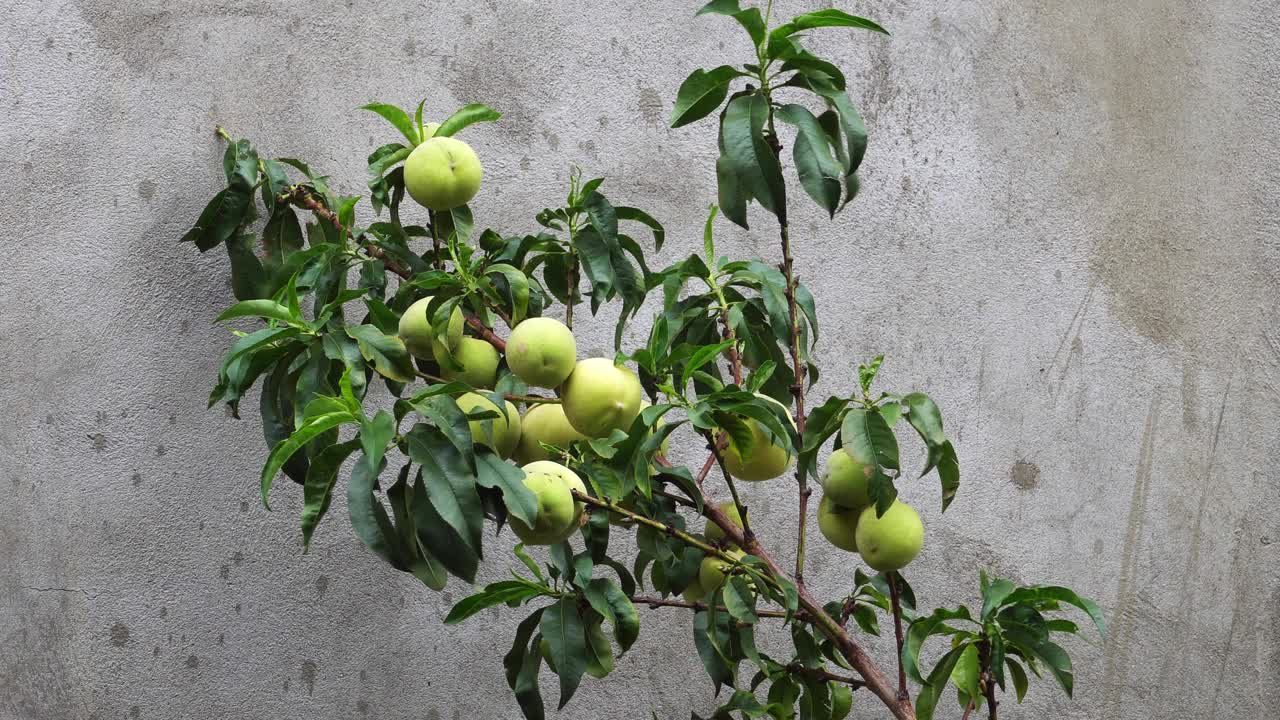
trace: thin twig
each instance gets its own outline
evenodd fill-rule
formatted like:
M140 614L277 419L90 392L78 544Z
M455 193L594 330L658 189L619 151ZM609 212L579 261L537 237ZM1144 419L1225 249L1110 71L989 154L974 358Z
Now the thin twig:
M909 700L906 682L905 670L902 660L902 651L904 639L900 595L896 572L889 572L888 578L891 594L892 610L894 619L898 670L898 699L905 702Z
M680 600L648 596L634 596L630 598L633 603L646 605L652 608L666 607L675 608L682 608L696 610L706 610L710 607L707 603L697 602L691 602ZM781 618L786 618L788 614L784 611L766 610L756 609L755 614L760 617ZM722 606L717 606L718 611L728 611Z
M961 720L968 720L972 711L975 709L974 703L971 700L966 706Z
M865 685L864 681L854 678L840 675L832 673L822 668L809 668L797 663L793 663L786 666L787 670L795 674L805 675L822 680L842 683L850 685L855 690L860 688Z

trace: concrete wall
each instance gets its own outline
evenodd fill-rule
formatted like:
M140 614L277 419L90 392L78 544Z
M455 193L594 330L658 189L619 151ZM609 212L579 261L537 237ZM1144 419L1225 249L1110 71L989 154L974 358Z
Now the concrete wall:
M668 262L695 245L713 189L714 124L665 128L675 89L689 70L743 57L745 40L729 21L691 17L695 2L342 2L10 1L0 33L0 195L8 258L0 275L0 401L9 411L0 427L0 718L517 718L498 666L518 614L504 610L449 628L439 620L468 589L455 581L439 596L381 564L353 537L340 506L321 528L313 553L301 555L296 487L281 484L273 514L259 507L255 478L265 453L253 411L239 422L203 405L229 335L210 320L231 301L225 256L175 242L219 183L217 122L269 153L306 158L350 191L363 186L363 155L392 136L379 118L352 108L373 99L408 104L423 96L434 113L479 100L504 110L504 122L467 131L489 174L475 209L481 222L512 233L531 229L534 212L561 199L569 164L607 176L610 198L651 209L670 229ZM927 389L939 399L962 456L963 486L951 512L938 514L935 480L904 486L904 495L922 507L930 543L910 573L924 605L974 601L979 566L1022 581L1064 582L1101 601L1113 630L1107 641L1070 643L1079 670L1076 701L1043 684L1009 718L1275 718L1280 701L1279 332L1277 321L1278 4L1268 0L1082 2L953 0L933 3L843 2L895 30L892 40L837 30L818 34L817 46L847 68L873 134L862 197L832 223L801 201L795 215L799 272L821 301L823 392L849 386L857 361L886 351L886 387ZM713 707L681 613L646 610L642 639L608 683L588 682L561 718L679 716ZM778 552L790 550L792 486L778 481L751 495ZM849 560L816 541L810 576L817 591L833 598L850 579ZM738 255L777 256L764 221L750 234L722 225L720 245ZM598 322L582 346L605 350L609 323ZM818 7L800 0L777 3L784 13ZM855 717L883 717L866 697ZM490 541L493 557L503 557L507 537Z

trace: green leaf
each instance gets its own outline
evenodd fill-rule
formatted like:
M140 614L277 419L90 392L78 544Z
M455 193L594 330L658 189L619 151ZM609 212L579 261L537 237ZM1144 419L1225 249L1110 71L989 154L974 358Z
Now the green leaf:
M371 363L379 374L394 381L405 383L412 382L415 377L415 370L407 350L399 337L385 334L374 325L360 325L346 327L346 333L356 341L365 360Z
M358 460L353 467L348 489L348 508L350 521L356 534L371 550L398 569L406 569L401 553L398 535L383 505L373 494L374 485L385 463L379 463L375 466Z
M742 9L739 4L739 0L713 0L700 9L695 15L712 14L719 14L733 17L748 33L756 47L761 46L765 39L766 28L764 19L761 14L759 8L753 7Z
M736 686L736 680L734 672L717 651L716 645L711 636L715 630L710 627L710 614L706 611L697 611L694 617L693 626L695 647L706 671L716 687L717 693L722 685Z
M560 693L558 708L562 709L572 697L578 686L586 667L584 629L581 617L578 615L576 599L570 595L562 598L555 604L544 609L539 629L549 643L551 661L559 677Z
M1028 687L1028 679L1025 671L1019 663L1010 657L1006 657L1005 662L1014 686L1016 695L1017 702L1021 704L1026 694Z
M262 241L265 257L270 263L278 265L293 254L304 249L304 240L302 230L295 212L291 207L280 204L270 216L263 230Z
M223 322L230 319L244 317L259 317L277 320L287 323L301 322L301 317L293 314L288 307L269 299L253 299L239 302L225 311L216 318L215 322Z
M952 650L943 656L933 670L916 698L916 714L917 720L931 720L939 698L946 686L953 670L966 648L960 647Z
M1005 599L1005 604L1051 601L1067 603L1084 611L1094 623L1101 636L1106 637L1106 629L1104 617L1098 605L1092 601L1080 596L1068 588L1060 586L1036 585L1017 589Z
M809 29L825 27L848 27L864 29L888 35L888 31L876 23L868 19L852 15L837 9L826 9L796 16L789 22L775 28L769 35L769 49L771 57L775 57L775 49L784 48L783 40L796 33Z
M946 441L943 429L941 414L936 404L924 393L914 392L900 399L908 421L928 447L928 457L926 465L920 476L922 477L935 467L941 458L942 446Z
M731 616L741 622L753 624L759 621L755 611L756 597L749 587L745 579L738 577L733 577L723 587L723 597L725 606Z
M531 599L548 593L537 585L523 581L512 580L489 584L480 592L467 597L455 604L451 609L444 621L445 624L458 624L488 608L503 604L523 603Z
M321 451L310 464L304 485L304 507L302 512L301 525L304 541L304 553L309 547L314 530L329 508L332 496L332 492L340 467L352 453L360 447L360 440L356 438L340 444L330 446Z
M467 126L480 122L497 121L502 115L486 105L478 103L473 103L464 106L456 111L440 125L432 137L451 137Z
M620 652L624 654L631 648L639 635L640 621L638 613L627 594L612 581L605 578L594 578L584 587L584 595L593 608L613 625L615 638L619 645Z
M731 177L734 191L743 195L748 202L753 199L770 212L780 217L785 215L785 187L777 157L766 141L763 134L769 111L768 101L759 93L739 94L730 100L722 116L720 137L721 157L728 159L723 171ZM739 202L735 200L726 201L722 192L721 207L727 217L746 229L745 211L738 213Z
M501 263L489 266L485 271L486 276L496 274L506 279L513 303L511 317L512 326L519 324L525 318L528 311L529 299L529 278L524 272L509 264Z
M960 483L958 461L955 449L950 441L945 441L942 447L938 464L938 469L942 490L942 510L945 511L954 499Z
M661 250L665 239L665 230L660 223L647 213L634 207L624 206L615 206L615 212L617 219L638 222L648 227L652 233L655 245L655 250Z
M961 691L970 698L977 699L981 697L981 691L979 687L980 666L979 659L979 650L976 644L969 643L964 646L964 650L960 655L950 675L950 680Z
M200 252L204 252L232 238L244 220L251 201L251 196L248 189L243 187L229 187L214 195L201 213L194 226L182 236L180 242L194 242Z
M368 110L376 113L385 119L404 135L411 145L419 144L419 136L418 131L413 121L405 111L393 105L378 103L370 103L360 107L360 109Z
M997 579L990 583L983 593L983 605L981 617L983 621L990 620L995 611L1004 604L1009 595L1017 588L1011 581L1003 579Z
M541 661L537 638L530 642L530 637L538 626L544 610L539 608L518 625L511 650L503 657L503 664L508 685L512 688L526 720L544 720L544 710L538 684L538 673Z
M901 658L903 669L907 676L918 683L925 683L919 668L919 653L926 639L935 634L945 634L948 628L945 623L951 620L964 620L973 622L967 608L962 606L953 610L942 608L936 609L931 615L918 618L908 628L902 649Z
M864 464L877 464L883 468L898 469L898 448L895 435L878 411L874 409L852 408L845 414L841 427L841 437L844 448L853 458Z
M726 340L714 345L700 347L685 363L681 373L681 380L680 389L686 388L693 373L708 363L713 361L730 346L734 343Z
M411 459L420 466L425 477L427 494L431 505L439 515L477 557L481 556L482 541L483 511L476 489L476 481L458 449L439 429L419 422L405 437L408 453Z
M793 157L802 186L815 202L833 217L840 203L843 168L832 154L827 135L811 112L801 105L791 104L784 106L777 111L778 118L796 127L797 135L793 144Z
M531 527L534 526L538 508L538 498L523 484L524 472L499 457L486 447L477 445L475 455L477 472L476 483L482 487L498 489L502 492L504 503L509 513Z
M694 70L680 86L671 118L671 128L677 128L687 125L703 118L716 110L724 101L728 94L729 84L742 73L729 65L722 65L709 71L701 69Z
M274 479L286 461L296 452L313 439L325 432L346 423L355 421L355 417L348 411L344 411L326 413L310 418L286 439L281 441L272 450L261 474L261 494L264 506L269 510L268 494Z
M430 497L423 471L419 472L413 488L412 511L419 545L424 551L432 554L452 574L472 584L480 562L480 553L469 546L467 540L445 520ZM447 484L442 480L433 479L432 483Z

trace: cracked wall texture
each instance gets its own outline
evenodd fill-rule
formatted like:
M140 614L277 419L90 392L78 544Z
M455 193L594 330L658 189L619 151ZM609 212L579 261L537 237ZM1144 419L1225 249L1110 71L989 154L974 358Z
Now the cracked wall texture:
M353 537L340 506L321 527L312 553L301 554L296 486L280 484L273 514L259 507L255 479L265 452L252 410L239 422L203 405L229 335L210 320L231 302L225 255L176 243L220 181L215 123L255 140L266 154L307 158L351 192L362 188L365 153L392 137L379 117L352 109L373 99L409 104L424 96L431 113L482 100L504 111L504 121L466 132L486 163L487 182L474 207L481 224L524 233L538 210L561 199L569 164L607 177L610 198L650 209L670 230L666 263L696 244L714 187L715 124L665 128L675 89L690 70L744 57L744 36L726 19L692 17L694 2L348 2L12 0L0 36L0 193L11 261L0 277L0 397L9 413L0 429L0 718L517 718L498 663L520 615L503 608L450 628L439 621L467 589L456 581L438 595L384 566ZM926 521L929 547L910 572L923 605L974 601L979 566L1021 581L1064 582L1101 601L1113 631L1106 641L1070 642L1079 677L1073 703L1045 684L1009 718L1272 718L1280 704L1280 581L1277 242L1280 4L1266 0L1083 2L951 0L840 4L891 27L892 39L838 29L817 34L814 46L846 68L872 133L862 196L831 223L805 200L794 203L798 269L819 299L823 393L849 386L857 361L886 352L885 387L929 390L940 402L959 450L964 483L951 512L939 515L935 481L903 484ZM642 638L608 682L588 682L560 718L679 716L714 706L691 645L689 618L669 611L644 611ZM793 486L784 480L749 489L756 524L773 525L771 547L791 550ZM833 598L851 579L848 559L816 541L808 575L817 593ZM767 221L746 232L721 224L719 247L734 255L778 256ZM585 353L609 351L608 313L582 335ZM819 2L778 2L781 13L818 8ZM676 456L697 461L697 443L685 440ZM493 557L504 557L507 535L488 540ZM883 717L865 697L854 717Z

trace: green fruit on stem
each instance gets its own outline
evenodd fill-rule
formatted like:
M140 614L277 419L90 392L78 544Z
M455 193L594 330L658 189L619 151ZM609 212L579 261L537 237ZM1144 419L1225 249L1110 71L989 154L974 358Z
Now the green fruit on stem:
M719 587L724 582L726 574L731 570L733 564L716 556L707 556L703 560L699 570L699 582L704 591L709 594ZM730 548L724 552L736 560L740 559L745 556L744 552L736 548Z
M499 413L498 417L469 420L469 426L474 443L491 447L500 457L509 458L519 441L521 434L521 426L517 408L509 401L505 401L505 412L497 407L491 400L477 393L465 393L456 399L457 406L466 413L489 411Z
M584 435L597 438L607 436L615 429L627 429L639 413L642 389L639 380L633 372L604 358L593 358L579 361L560 391L565 415L574 428Z
M825 496L844 508L860 510L870 504L868 492L871 475L875 472L875 467L863 464L854 459L845 449L841 448L832 453L827 463L826 472L822 480Z
M434 348L440 342L432 332L431 321L427 314L428 308L432 298L428 296L416 301L407 308L399 321L398 334L410 354L421 359L430 360L435 357ZM462 341L464 320L462 312L456 306L450 316L446 334L447 345L451 353L455 351Z
M552 318L539 317L527 319L517 325L507 340L506 355L508 366L515 375L529 385L548 388L558 388L574 371L577 351L575 339L567 326Z
M705 601L707 594L706 589L702 586L700 577L701 573L700 571L693 578L683 592L682 597L686 602L695 603L700 603Z
M575 490L585 495L587 491L585 484L577 474L567 467L558 463L547 460L530 462L522 466L522 470L527 474L549 475L557 478L571 491ZM566 538L576 530L580 524L584 509L584 504L580 501L575 500L573 505L574 513L571 530L561 539Z
M760 422L749 418L747 422L752 434L752 445L744 457L731 438L723 453L724 464L730 475L738 479L755 482L777 478L787 471L793 464L793 457L787 448L773 443ZM779 402L762 394L757 394L784 409L794 428L794 420L789 411ZM779 438L777 442L788 443L787 438Z
M856 544L866 564L879 571L894 571L906 567L921 551L924 539L924 528L916 511L908 505L896 500L881 517L877 518L875 506L866 507L858 518L856 532Z
M513 515L509 516L509 525L525 545L553 545L568 537L575 529L576 506L568 485L558 474L526 472L523 482L524 486L534 494L537 502L537 511L533 525L528 525Z
M705 525L704 534L708 541L713 542L717 542L725 538L725 532L721 527L710 520L707 520ZM732 501L723 503L718 506L721 511L725 513L732 522L740 528L743 527L742 518L738 511L737 507ZM747 514L749 519L749 508Z
M451 137L433 137L418 145L410 154L404 164L403 172L406 190L414 200L428 209L436 211L446 211L466 204L478 193L482 177L482 169L479 159L467 143Z
M586 438L572 427L565 415L560 403L542 403L534 405L527 410L521 421L521 436L514 458L522 464L551 458L549 454L540 444L544 443L565 449L574 441Z
M818 511L818 521L821 534L835 547L851 552L857 552L856 530L859 517L863 509L843 507L832 501L830 495L824 495L819 504Z
M452 360L461 366L462 370L455 370L441 363L441 373L446 379L459 381L476 388L491 389L496 381L498 364L500 360L498 352L489 342L475 338L463 337L457 348L452 354Z

